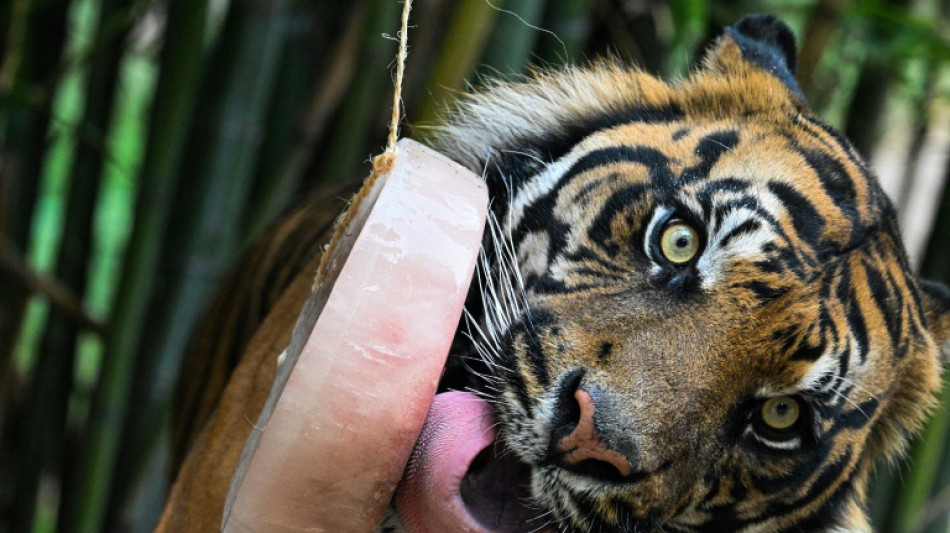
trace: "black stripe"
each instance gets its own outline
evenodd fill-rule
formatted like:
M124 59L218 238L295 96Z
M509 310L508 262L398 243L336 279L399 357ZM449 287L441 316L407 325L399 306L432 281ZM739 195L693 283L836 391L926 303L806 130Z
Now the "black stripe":
M912 333L903 334L905 318L903 313L907 312L909 319L911 312L908 305L909 302L904 298L904 292L899 289L899 285L890 271L884 271L888 286L892 288L892 294L891 298L894 303L893 313L895 324L896 337L893 337L893 343L895 350L895 355L899 358L903 358L907 352ZM912 324L908 324L908 329L911 333L914 329Z
M738 130L725 130L712 133L702 138L698 144L695 153L700 158L700 162L693 166L686 169L682 174L682 179L686 184L707 178L710 171L724 154L734 149L739 141Z
M753 292L760 304L763 304L773 300L787 293L788 289L787 287L777 287L768 282L759 280L743 283L742 287Z
M794 361L808 361L815 362L825 353L825 346L820 346L810 345L803 342L789 360Z
M567 260L578 263L587 262L592 262L617 275L622 276L629 273L628 269L620 265L613 263L597 254L594 250L586 246L581 246L578 251L570 253L564 256Z
M789 142L816 174L825 192L845 217L852 222L851 234L847 243L834 249L834 253L840 253L842 249L848 249L856 246L865 238L868 228L862 223L860 209L857 200L857 194L853 178L837 158L840 154L829 154L821 150L805 147L790 137ZM869 203L870 208L886 209L889 202L886 197L876 197L875 201ZM870 194L876 191L870 190L879 186L869 181L864 189ZM848 151L841 146L843 154L848 155ZM863 164L855 162L858 167L863 169ZM866 180L870 179L865 175Z
M843 499L851 494L853 480L857 469L853 468L845 473L849 465L851 457L854 453L853 449L849 446L844 454L827 468L811 485L810 489L802 499L775 507L762 515L768 517L794 513L814 500L830 485L845 474L845 478L839 486L822 504L817 511L809 516L802 517L800 522L781 531L780 533L799 533L807 531L817 531L825 527L832 522L833 518L840 510L840 505Z
M768 186L769 191L777 197L783 204L791 219L796 232L802 240L806 242L813 249L818 250L825 223L824 219L818 212L809 200L792 187L784 183L773 181L769 181Z
M550 377L547 367L547 358L540 334L541 330L554 322L553 316L546 312L532 309L528 311L523 321L525 341L527 352L525 356L530 366L530 370L539 384L544 387L550 386Z
M867 326L860 307L859 302L853 288L853 280L850 269L846 265L839 270L839 277L836 295L845 309L845 314L851 336L857 342L860 359L863 364L866 360L869 349L869 338Z
M614 347L612 343L608 342L603 342L600 347L597 356L598 360L603 361L608 360L613 352Z
M538 199L525 209L522 218L512 233L512 244L515 250L519 250L524 240L529 234L537 232L549 236L549 242L545 260L548 264L564 247L570 231L569 225L557 220L554 214L559 189L555 188Z
M733 177L721 178L723 179L712 180L704 184L696 197L701 205L712 205L712 195L721 192L745 192L752 188L751 184L747 181Z
M855 167L859 169L859 173L864 182L865 189L868 194L868 204L874 206L891 205L890 200L870 171L867 165L847 138L842 133L821 121L816 117L809 115L798 115L801 119L831 136L837 143L839 149Z
M600 167L618 163L634 163L641 164L649 168L660 167L667 170L669 166L669 159L660 151L652 147L638 146L616 146L595 150L585 155L573 164L558 181L556 188L560 188L578 175Z
M889 286L879 271L873 266L863 261L861 262L866 274L869 290L873 301L881 314L888 332L892 346L895 346L900 337L900 308L893 299L895 291Z
M527 390L527 386L523 376L519 373L519 366L513 346L513 338L510 331L505 337L503 342L499 351L499 366L505 370L504 375L501 376L510 387L524 412L530 412L533 407L533 401ZM491 394L496 394L491 390L492 384L487 382L485 384L489 388L485 391Z
M792 467L785 470L771 470L765 467L761 472L749 471L748 475L755 490L765 495L773 495L789 488L802 486L821 468L827 459L831 448L827 446L815 449L810 453L799 453L794 458L790 458L790 452L785 450L775 450L756 443L756 451L750 452L767 456L762 458L765 462L771 458L778 460L793 460ZM771 516L767 512L765 516Z
M616 282L622 282L628 278L620 273L609 274L595 268L579 266L572 267L572 276L583 277L597 278L597 285L600 286L612 287Z
M648 184L634 184L614 191L605 201L598 212L596 217L592 220L587 232L588 239L603 249L608 255L615 256L620 253L621 243L615 241L611 228L611 223L618 213L628 209L643 198L644 193L650 188ZM635 243L643 242L645 236L642 231L646 228L642 228L630 239ZM642 248L638 246L633 246L634 252L642 252Z
M665 105L649 107L632 107L626 111L606 110L600 116L586 117L577 117L575 122L563 124L559 131L512 140L507 146L501 147L500 154L492 163L485 178L489 188L490 196L503 199L503 204L508 205L510 200L504 178L510 179L513 187L512 193L517 193L525 184L531 176L537 173L542 165L536 158L548 163L560 159L582 140L595 132L618 126L637 123L654 124L678 121L684 118L684 111L676 104L671 102ZM517 146L519 154L504 149Z
M720 240L720 246L724 248L728 246L732 240L744 235L753 233L757 231L762 227L759 221L754 219L748 219L731 230L724 236Z
M570 292L562 281L555 278L549 275L544 275L531 280L525 280L531 282L526 284L531 287L532 291L538 294L562 294Z
M825 435L825 438L831 438L846 429L859 429L864 427L873 419L876 412L880 405L880 399L873 397L855 406L850 411L843 411L833 418L833 425ZM843 402L842 407L852 406L852 402Z
M668 181L668 160L660 151L649 148L619 146L596 150L585 155L572 165L558 180L554 186L525 209L521 220L513 233L514 247L519 247L526 236L534 231L542 231L550 237L547 258L548 262L564 248L570 228L554 216L554 212L558 197L564 187L577 177L591 170L615 163L624 162L644 164L648 168L655 181L659 178L658 174L665 173ZM642 190L646 185L638 185L638 189ZM656 166L661 166L662 170Z

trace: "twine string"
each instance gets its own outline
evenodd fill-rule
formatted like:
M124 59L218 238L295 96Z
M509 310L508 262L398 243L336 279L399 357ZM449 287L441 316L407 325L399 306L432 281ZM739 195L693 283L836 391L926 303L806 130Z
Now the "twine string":
M394 86L392 112L389 136L386 151L391 152L395 151L395 145L398 135L398 130L400 119L402 86L407 55L408 27L409 14L411 9L412 0L404 0L402 13L401 28L399 36L399 46L397 55L396 74Z
M357 216L360 207L369 195L379 177L391 171L394 163L397 151L398 128L400 120L402 86L407 50L408 21L412 0L403 0L402 20L396 64L397 69L394 84L393 107L386 150L372 159L372 171L359 190L351 199L346 209L337 219L334 224L333 234L329 242L324 248L320 263L318 267L313 286L314 290L323 284L328 273L333 268L331 259L337 255L337 248L351 229L350 225Z
M408 34L408 23L412 0L403 0L403 6L399 36L399 44L396 59L396 73L394 83L392 111L386 150L372 161L375 174L388 172L392 165L396 152L396 143L398 139L398 131L401 118L402 89L407 52Z

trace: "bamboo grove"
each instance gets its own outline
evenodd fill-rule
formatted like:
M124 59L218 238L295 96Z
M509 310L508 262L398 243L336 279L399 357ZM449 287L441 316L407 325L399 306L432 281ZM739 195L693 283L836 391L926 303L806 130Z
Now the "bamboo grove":
M168 413L184 346L208 296L241 249L305 191L322 184L362 179L385 140L399 0L310 1L294 0L6 0L0 2L0 532L147 531L153 527L164 499ZM817 113L851 137L874 166L899 208L912 259L927 277L950 283L950 187L944 187L950 164L950 3L946 0L745 0L415 0L404 96L407 134L422 138L453 95L490 77L515 77L533 66L554 66L610 53L667 76L681 75L718 29L749 12L773 12L793 24L802 46L799 81ZM874 484L872 514L880 532L950 532L950 392L944 391L941 407L905 463L881 469Z

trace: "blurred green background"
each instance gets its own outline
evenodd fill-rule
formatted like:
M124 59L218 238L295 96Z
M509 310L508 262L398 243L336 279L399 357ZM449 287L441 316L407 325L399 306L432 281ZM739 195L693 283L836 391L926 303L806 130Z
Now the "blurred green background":
M149 531L158 519L166 488L168 410L189 330L216 284L243 247L303 192L324 183L361 179L385 142L400 3L396 0L0 0L0 532L59 531ZM681 77L720 29L750 12L774 12L793 26L801 42L799 81L818 115L845 131L872 163L898 207L912 260L926 276L950 283L950 195L945 189L950 135L950 0L653 1L649 0L415 0L404 99L408 118L402 133L419 136L454 95L490 76L508 78L524 72L527 65L553 66L611 53L664 76ZM880 470L873 486L871 510L877 531L947 533L950 504L950 395L945 391L942 405L905 462Z

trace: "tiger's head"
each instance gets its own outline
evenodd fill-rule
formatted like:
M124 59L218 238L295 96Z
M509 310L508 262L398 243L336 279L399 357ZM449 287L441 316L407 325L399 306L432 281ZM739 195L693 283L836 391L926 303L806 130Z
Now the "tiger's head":
M480 334L472 334L482 362L471 363L475 389L490 403L498 423L499 442L524 466L531 505L551 528L568 531L758 531L869 530L864 510L866 482L876 460L896 457L933 404L950 332L950 292L915 278L902 245L894 208L859 155L845 138L813 116L795 82L795 39L788 28L772 16L752 16L727 29L689 78L671 84L611 61L537 76L523 83L499 84L464 100L440 139L441 149L485 176L493 195L497 224L487 241L489 264L474 305Z

